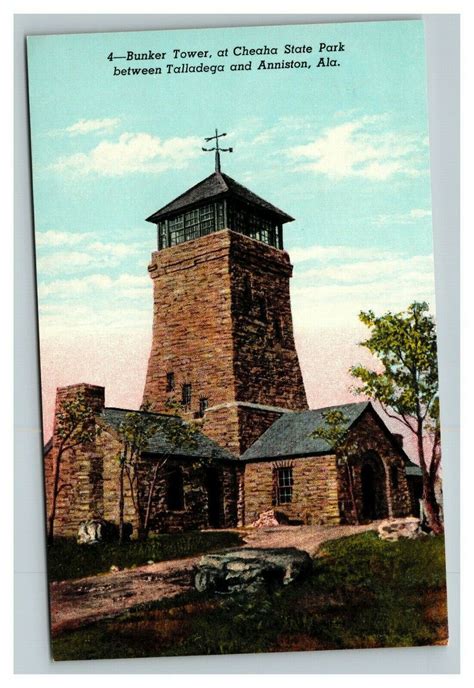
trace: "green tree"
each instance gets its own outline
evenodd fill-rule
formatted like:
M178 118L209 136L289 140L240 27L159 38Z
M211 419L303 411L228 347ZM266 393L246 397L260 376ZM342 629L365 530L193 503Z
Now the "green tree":
M119 428L119 435L122 441L122 450L119 457L119 541L123 543L124 531L125 477L130 489L130 495L138 525L138 539L146 539L149 533L151 512L157 485L167 474L171 454L163 454L151 461L142 458L151 438L159 432L167 443L172 446L175 454L180 450L194 448L197 444L197 429L194 424L184 422L179 415L180 405L169 401L166 408L172 412L170 421L170 415L159 415L151 412L149 403L143 405L140 411L127 413Z
M352 511L355 523L359 524L359 517L357 505L354 494L354 486L352 473L350 463L350 458L357 454L357 445L356 441L351 440L348 431L349 418L341 411L337 409L323 411L324 425L313 431L311 435L327 442L333 449L336 455L338 463L344 466L346 474Z
M373 371L360 365L351 368L351 374L362 382L354 391L378 401L387 415L405 425L416 437L418 457L423 479L423 503L428 524L435 533L442 533L443 526L435 493L435 483L441 459L440 441L437 348L435 324L426 303L413 302L405 312L395 313L389 312L377 318L372 311L360 313L359 318L370 330L370 337L362 343L382 364L379 370Z
M72 486L68 483L63 481L61 477L61 469L64 453L80 445L92 443L101 432L101 428L95 423L95 413L88 403L84 394L80 393L73 398L67 398L62 401L56 414L55 423L54 440L52 452L53 462L53 480L50 509L48 515L48 540L53 541L58 497L61 491Z

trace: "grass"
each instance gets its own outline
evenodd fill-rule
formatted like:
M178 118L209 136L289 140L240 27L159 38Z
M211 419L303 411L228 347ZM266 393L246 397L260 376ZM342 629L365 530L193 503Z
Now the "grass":
M442 537L392 543L379 540L373 532L328 542L316 560L313 573L308 580L271 593L258 595L214 596L192 592L179 598L148 604L108 621L102 621L76 631L66 632L52 641L55 660L73 659L187 655L402 646L444 644L447 638L444 545Z
M133 541L120 545L116 543L105 543L98 545L78 545L74 539L58 538L48 548L48 577L50 581L68 580L93 575L109 571L113 564L121 569L145 564L150 560L156 562L196 555L224 548L239 546L242 542L240 535L234 532L221 531L193 532L166 534L154 536L143 542Z

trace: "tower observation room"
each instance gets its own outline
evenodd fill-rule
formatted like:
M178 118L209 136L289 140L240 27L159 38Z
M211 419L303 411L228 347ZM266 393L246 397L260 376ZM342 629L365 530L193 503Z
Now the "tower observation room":
M216 232L223 229L229 229L279 249L283 249L282 225L295 219L289 215L263 199L221 171L220 152L232 152L232 148L221 148L218 141L226 133L218 134L217 129L215 135L204 140L208 141L215 140L216 147L202 150L215 152L215 172L148 217L147 221L157 225L158 243L158 250L160 250Z

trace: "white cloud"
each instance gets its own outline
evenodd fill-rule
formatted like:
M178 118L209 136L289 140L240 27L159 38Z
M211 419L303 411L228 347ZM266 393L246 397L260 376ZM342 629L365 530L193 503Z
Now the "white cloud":
M77 278L56 280L40 283L38 289L40 299L51 297L59 299L66 299L89 294L100 295L113 292L114 298L130 297L135 298L142 297L146 299L151 287L151 279L147 276L138 276L125 273L113 278L106 274L98 273Z
M325 175L334 180L350 177L360 177L376 181L384 181L396 175L418 176L422 173L423 150L424 144L416 136L382 129L382 125L386 126L386 116L366 116L354 121L350 121L324 130L320 135L309 143L292 147L287 152L288 156L299 164L298 169Z
M433 259L431 255L425 255L409 257L399 257L395 254L384 258L374 256L372 260L359 261L322 267L318 266L300 273L297 279L316 280L320 283L325 284L338 283L342 285L351 284L361 284L365 285L375 282L384 281L392 277L405 281L412 281L416 282L427 278L431 281L433 273Z
M418 209L412 209L410 212L410 216L415 219L427 217L431 217L431 210L421 209L416 208Z
M185 167L188 161L200 155L201 145L201 139L192 136L181 138L176 137L164 140L146 133L124 133L115 141L102 141L87 153L78 153L58 159L52 166L55 171L75 175L85 175L94 174L108 176L119 176L131 173L160 173L170 169L179 169Z
M35 242L38 247L60 247L76 245L90 239L92 235L91 233L68 232L49 230L41 232L37 231L35 235Z
M325 246L319 245L313 245L308 247L297 247L288 249L290 254L291 261L293 264L315 260L319 262L337 262L354 260L358 259L362 260L367 259L379 258L383 256L393 257L394 253L388 250L376 250L373 248L368 248L354 247L342 245Z
M86 302L65 302L40 305L39 311L40 317L40 334L42 341L61 340L61 350L67 340L78 346L77 336L81 333L93 341L102 338L105 343L110 345L111 336L122 335L127 331L134 331L134 336L142 334L148 339L151 326L152 314L149 300L144 299L143 307L135 301L124 302L119 311L110 308L110 304L106 302L99 303L91 299ZM98 362L96 356L93 362Z
M381 226L391 224L413 224L422 219L431 217L431 210L419 208L415 208L405 213L384 214L378 215L374 222L374 224Z
M104 118L100 119L81 119L63 130L70 135L79 135L91 133L102 133L114 129L120 122L120 118Z
M337 327L355 326L358 321L358 312L370 309L381 313L390 310L404 310L413 300L426 300L434 310L434 276L433 257L429 255L410 256L395 252L370 250L347 247L319 247L310 247L313 255L313 264L305 269L295 269L291 290L295 327L305 331L332 326ZM318 254L318 248L326 249Z
M111 268L118 265L124 260L134 256L138 256L142 247L135 244L117 243L108 243L93 240L94 234L88 233L71 235L61 232L47 232L48 236L42 236L38 245L39 249L37 260L38 272L40 277L51 274L71 273L80 270L85 270ZM67 246L72 246L72 250L57 250Z

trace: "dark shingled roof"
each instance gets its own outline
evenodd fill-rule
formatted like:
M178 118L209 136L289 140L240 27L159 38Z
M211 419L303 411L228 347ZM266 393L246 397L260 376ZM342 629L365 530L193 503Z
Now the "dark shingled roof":
M253 445L240 457L245 460L285 457L290 456L323 454L331 451L332 447L323 439L310 436L314 431L324 425L324 413L331 410L340 410L347 419L345 425L348 430L366 409L371 406L370 402L361 402L305 411L285 413L269 427Z
M186 208L198 205L204 201L221 197L233 197L254 205L258 206L269 214L277 217L280 222L284 223L295 220L291 216L260 197L224 173L215 172L195 185L166 205L148 217L147 221L155 223L168 217Z
M158 431L150 440L146 452L154 454L172 454L184 457L197 458L209 458L215 460L236 460L233 455L200 432L196 432L196 446L190 447L181 447L169 444L162 432ZM131 411L126 409L110 408L104 408L101 415L105 422L117 430L125 419L126 415L131 412L138 413L138 411ZM184 424L183 420L176 416L162 414L148 413L148 415L163 418L170 424L177 423Z

